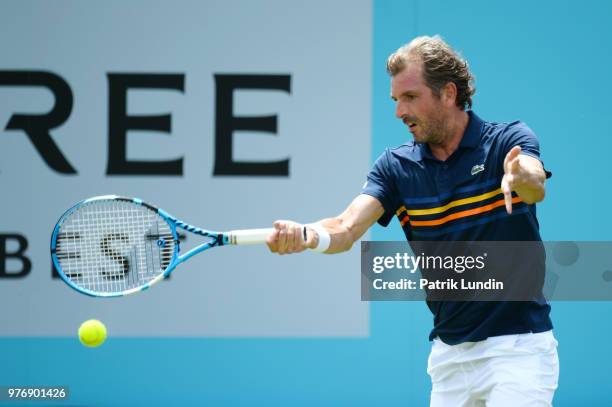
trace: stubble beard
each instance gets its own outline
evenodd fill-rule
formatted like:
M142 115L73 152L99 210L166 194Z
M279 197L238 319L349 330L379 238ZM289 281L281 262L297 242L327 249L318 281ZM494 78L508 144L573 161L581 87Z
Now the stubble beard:
M443 143L447 138L449 132L447 128L445 119L441 113L436 112L431 114L425 121L418 123L422 131L422 135L418 137L413 135L416 144L423 144L438 145Z

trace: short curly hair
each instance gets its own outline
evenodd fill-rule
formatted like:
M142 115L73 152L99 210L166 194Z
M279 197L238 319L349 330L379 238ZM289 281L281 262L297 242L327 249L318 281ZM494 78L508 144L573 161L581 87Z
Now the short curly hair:
M470 72L467 61L451 48L439 35L432 36L421 36L414 39L409 43L401 47L387 58L387 71L392 77L401 72L409 61L423 61L423 74L425 82L435 95L439 96L442 88L449 82L454 83L457 89L456 105L462 110L472 107L472 97L476 90L473 85L475 78Z

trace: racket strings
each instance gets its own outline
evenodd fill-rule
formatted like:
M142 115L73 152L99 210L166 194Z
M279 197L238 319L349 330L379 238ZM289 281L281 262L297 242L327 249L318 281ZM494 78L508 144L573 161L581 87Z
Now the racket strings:
M65 219L60 227L56 242L56 255L61 268L66 277L79 287L99 293L118 293L143 286L161 274L170 264L175 252L174 236L168 223L153 210L129 201L108 200L89 203L78 208Z

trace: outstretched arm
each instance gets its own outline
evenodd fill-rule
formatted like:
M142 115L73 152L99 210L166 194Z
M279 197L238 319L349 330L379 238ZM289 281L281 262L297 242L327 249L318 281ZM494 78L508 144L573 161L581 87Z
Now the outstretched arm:
M360 238L383 214L384 210L380 202L372 196L361 194L355 198L345 211L336 217L324 219L317 222L318 226L323 228L329 235L331 240L328 248L325 253L337 253L349 250L354 242ZM286 220L274 221L275 232L268 237L267 244L271 251L279 254L298 253L308 248L315 249L319 244L319 235L315 229L306 224L307 236L306 242L303 238L303 224Z

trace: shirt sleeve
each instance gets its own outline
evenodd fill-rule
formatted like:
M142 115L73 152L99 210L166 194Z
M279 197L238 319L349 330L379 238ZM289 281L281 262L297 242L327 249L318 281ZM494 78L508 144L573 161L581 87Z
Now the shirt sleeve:
M378 220L379 224L385 227L388 225L393 217L398 206L398 199L397 186L390 162L389 151L385 149L385 152L377 159L367 177L367 179L360 193L372 196L381 202L385 212Z
M540 156L540 144L534 132L523 122L514 122L509 125L505 134L502 157L505 157L512 148L516 146L521 146L521 153L536 158L542 162L544 168L544 164ZM546 178L550 178L553 174L545 168Z

